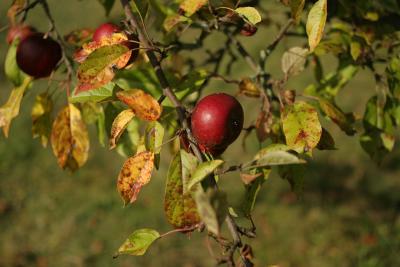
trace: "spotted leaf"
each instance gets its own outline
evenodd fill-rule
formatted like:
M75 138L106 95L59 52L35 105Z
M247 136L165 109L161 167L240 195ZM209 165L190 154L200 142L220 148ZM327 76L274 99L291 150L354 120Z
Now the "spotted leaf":
M150 95L139 89L130 89L132 90L121 91L117 92L117 96L121 101L129 106L134 112L137 117L141 119L149 121L153 121L157 120L160 116L162 111L160 106L156 99L155 99Z

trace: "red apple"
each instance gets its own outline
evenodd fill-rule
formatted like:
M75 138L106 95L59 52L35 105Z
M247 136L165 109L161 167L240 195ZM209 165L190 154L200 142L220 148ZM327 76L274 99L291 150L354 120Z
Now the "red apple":
M247 23L245 24L244 24L240 32L241 35L246 36L253 36L257 31L257 27L248 23Z
M120 27L114 24L110 23L103 23L105 24L100 25L95 31L93 35L93 41L100 42L102 38L109 37L111 37L113 33L121 32L121 31Z
M202 150L210 153L216 156L220 155L231 143L235 141L240 134L243 126L244 114L242 106L234 97L224 93L215 93L207 96L200 100L195 107L191 117L191 128L194 136Z
M27 74L35 78L40 78L49 76L56 67L62 56L62 51L60 45L55 41L49 37L45 38L43 34L37 33L29 36L20 42L17 49L16 59L18 64L19 68Z
M19 38L20 40L21 41L25 39L27 37L35 33L36 32L34 28L30 26L26 25L14 25L16 26L11 26L7 34L6 40L8 44L11 44L15 38Z

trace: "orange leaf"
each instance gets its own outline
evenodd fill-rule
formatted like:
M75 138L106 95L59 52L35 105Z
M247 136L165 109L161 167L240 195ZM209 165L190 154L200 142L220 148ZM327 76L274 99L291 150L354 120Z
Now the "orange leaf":
M161 107L157 101L150 95L139 89L132 89L129 90L117 92L117 96L122 102L126 104L133 110L137 117L141 119L149 121L153 121L157 120L160 116L162 111Z
M124 201L125 205L128 203L132 203L137 200L137 196L143 186L147 184L150 180L152 171L154 166L154 153L152 152L144 151L139 153L134 156L127 159L123 165L118 177L117 188L120 194Z
M128 124L133 118L136 114L130 108L119 113L112 123L110 141L109 140L110 149L112 149L116 147L116 143L123 132L126 128Z

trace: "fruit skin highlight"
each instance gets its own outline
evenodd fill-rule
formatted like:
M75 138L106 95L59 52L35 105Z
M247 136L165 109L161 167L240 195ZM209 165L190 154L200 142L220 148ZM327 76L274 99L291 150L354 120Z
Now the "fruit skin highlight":
M243 109L240 103L234 97L224 93L217 93L206 96L198 102L193 111L191 118L191 128L194 136L198 143L201 150L212 154L213 156L217 156L223 153L227 147L237 139L243 127L244 115Z
M113 33L121 32L122 31L119 26L116 25L111 23L103 23L105 24L101 24L95 31L92 38L94 40L92 41L100 42L102 38L104 38L111 37Z
M33 27L26 25L16 25L9 28L6 39L7 43L10 44L12 43L14 39L19 38L20 40L21 41L25 39L29 36L35 33L36 31Z
M61 46L55 41L51 37L44 38L44 35L40 33L35 33L22 40L18 46L16 58L19 68L27 74L35 78L39 78L48 77L56 67L62 56Z

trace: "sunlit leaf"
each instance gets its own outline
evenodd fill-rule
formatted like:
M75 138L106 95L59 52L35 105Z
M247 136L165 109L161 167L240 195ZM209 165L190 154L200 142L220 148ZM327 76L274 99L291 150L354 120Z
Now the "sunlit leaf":
M322 38L324 30L327 17L327 0L318 0L313 6L309 12L306 27L310 49L311 53L317 46Z
M145 136L145 142L146 148L150 151L154 152L155 154L159 154L161 150L165 131L163 125L156 121L154 121L149 123L146 129Z
M119 138L126 128L129 122L133 119L135 115L133 111L131 109L127 109L118 114L118 115L114 120L112 124L110 137L109 144L110 149L111 149L115 148Z
M151 229L141 229L134 231L126 240L121 246L118 250L118 255L125 254L137 256L140 256L145 254L147 250L153 242L160 238L160 234L155 230Z
M224 160L214 160L210 161L207 161L199 164L194 171L187 185L187 190L192 190L193 186L199 183L210 174L213 173L216 168L223 164Z
M0 107L0 128L2 127L3 132L6 137L8 137L8 135L11 123L13 119L17 116L18 116L22 99L25 91L29 86L31 82L31 78L26 76L22 84L11 91L11 93L7 101L4 105Z
M167 179L164 202L164 208L168 222L176 228L184 228L192 226L200 222L200 218L196 208L196 204L192 196L193 190L188 191L187 186L190 176L197 166L197 160L193 155L188 153L181 149L174 157L171 162L167 175Z
M265 153L262 157L258 158L256 162L256 166L260 167L263 166L272 166L283 165L298 164L302 164L307 162L299 158L295 155L289 152L285 151L270 151L272 152Z
M79 79L78 91L84 91L100 87L107 84L114 78L114 74L113 67L120 68L124 67L128 62L131 56L131 52L127 46L122 44L113 44L115 45L103 46L97 49L88 56L78 68L78 81Z
M262 149L254 156L254 160L258 160L265 156L269 153L279 151L289 151L290 149L287 145L283 144L270 144L270 145Z
M6 57L4 65L4 71L7 78L9 80L16 86L20 86L24 80L27 76L24 72L20 70L17 64L16 59L16 55L17 47L19 43L19 41L16 37L13 42L9 47Z
M191 16L208 3L208 0L183 0L180 5L180 9L185 12L185 15L189 17Z
M161 113L161 107L157 101L150 95L139 89L130 89L132 90L121 91L117 92L117 97L124 103L130 107L138 118L149 121L155 121L160 117Z
M124 201L125 205L131 203L135 202L140 191L143 186L150 182L151 177L154 164L154 153L147 151L143 151L129 158L125 161L121 170L118 177L117 188L120 194Z
M32 118L32 130L33 138L40 137L43 147L46 147L51 134L51 113L53 109L53 102L51 98L48 93L43 93L36 96L34 104L32 108L31 114Z
M244 78L240 81L239 86L239 92L244 95L249 97L253 97L257 98L260 97L260 89L258 85L249 78Z
M282 70L285 74L288 77L297 75L303 71L306 62L306 58L308 54L308 50L300 47L293 47L283 54L281 62L282 66Z
M114 82L110 82L98 88L87 90L82 91L82 88L78 87L76 89L71 97L69 97L69 101L72 103L82 103L90 101L97 102L99 102L108 99L112 97L114 92L117 88L117 87Z
M227 197L225 193L221 191L209 188L206 192L202 191L204 190L200 188L196 191L195 198L198 212L202 220L206 226L208 230L218 236L220 235L220 230L221 226L225 219L228 213L228 208Z
M68 104L57 115L53 123L51 135L51 141L53 152L57 159L59 166L64 169L68 168L73 171L84 165L88 158L89 146L89 138L86 126L81 116L80 110L72 104Z
M282 118L283 130L286 140L287 145L292 149L300 153L311 150L316 147L320 139L322 132L322 128L318 118L318 114L315 108L305 102L300 101L292 105L286 106L282 114Z
M163 28L168 32L169 32L176 26L181 23L190 21L187 17L177 14L173 14L166 17L163 24Z
M235 11L237 13L247 21L254 25L255 25L260 22L261 22L262 19L261 16L257 10L253 7L238 7L240 8L236 8Z

